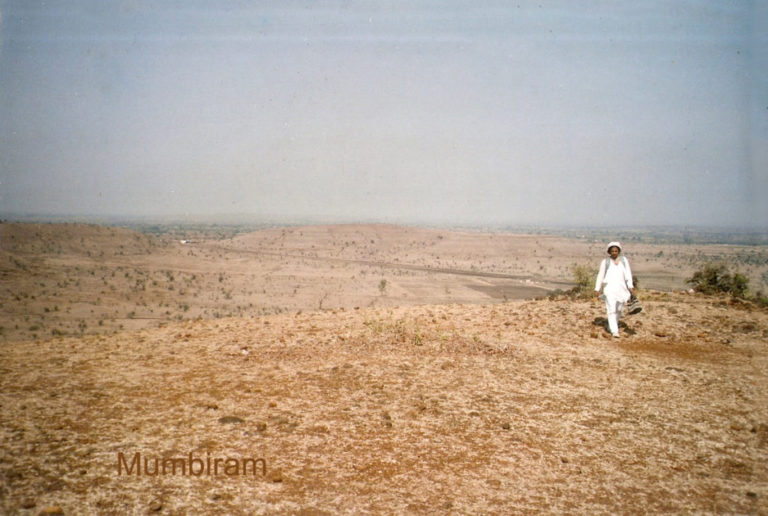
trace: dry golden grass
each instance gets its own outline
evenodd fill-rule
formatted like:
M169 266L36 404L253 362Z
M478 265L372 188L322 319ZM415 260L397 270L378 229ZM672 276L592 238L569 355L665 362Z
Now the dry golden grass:
M1 508L5 513L36 513L57 506L65 513L230 513L234 514L441 513L757 513L765 510L768 493L768 349L768 313L731 307L697 296L672 295L656 301L649 296L644 313L627 318L625 337L615 342L599 325L602 312L599 302L558 300L485 305L453 305L293 313L251 318L185 322L119 335L18 342L0 347ZM157 457L204 456L266 459L268 476L118 476L117 452Z
M602 302L566 299L500 302L499 290L547 284L531 269L538 259L554 276L569 255L587 256L591 245L563 239L451 233L384 226L275 230L188 246L103 228L67 228L66 239L84 242L70 247L56 239L56 228L21 227L11 231L4 225L0 280L4 295L0 323L6 327L0 347L0 513L17 514L311 514L766 513L768 505L768 313L747 303L675 293L643 291L644 312L625 319L620 340L608 338ZM118 452L130 459L136 453L153 458L264 458L267 475L118 475ZM544 241L553 248L553 262L538 254ZM49 336L53 317L68 335ZM491 274L526 275L531 284ZM108 314L136 311L120 323ZM9 234L23 235L13 247L4 245ZM47 327L34 331L12 327L20 323ZM68 323L87 321L83 332ZM384 276L388 281L384 293L377 287ZM254 308L236 310L252 299Z

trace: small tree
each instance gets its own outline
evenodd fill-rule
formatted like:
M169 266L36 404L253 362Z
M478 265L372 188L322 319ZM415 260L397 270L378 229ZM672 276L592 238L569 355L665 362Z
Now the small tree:
M574 264L571 268L574 281L576 284L572 291L576 294L581 296L589 294L591 285L594 281L595 274L589 266Z
M378 287L380 291L381 295L384 295L387 287L387 280L382 278L378 286Z

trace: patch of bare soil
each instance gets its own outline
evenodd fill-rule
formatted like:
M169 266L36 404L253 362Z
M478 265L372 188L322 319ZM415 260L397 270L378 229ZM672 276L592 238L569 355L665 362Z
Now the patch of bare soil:
M110 514L139 513L314 514L727 513L756 514L768 511L768 313L693 295L644 293L644 312L624 319L621 339L610 339L602 326L603 303L562 299L478 305L460 304L320 310L169 323L157 329L3 343L0 347L0 512L11 514Z

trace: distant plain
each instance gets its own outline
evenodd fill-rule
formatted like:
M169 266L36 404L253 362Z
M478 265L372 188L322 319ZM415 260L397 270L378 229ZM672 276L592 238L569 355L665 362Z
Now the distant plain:
M442 230L386 225L288 226L244 232L237 227L152 227L152 232L94 225L0 223L0 339L9 340L109 332L155 326L164 322L230 316L254 316L288 311L456 303L494 303L539 297L573 287L572 265L585 265L596 272L606 241L588 236L580 238L543 235ZM768 290L768 246L679 244L627 241L625 249L641 288L666 291L686 289L685 279L705 262L722 261L748 276L755 290Z

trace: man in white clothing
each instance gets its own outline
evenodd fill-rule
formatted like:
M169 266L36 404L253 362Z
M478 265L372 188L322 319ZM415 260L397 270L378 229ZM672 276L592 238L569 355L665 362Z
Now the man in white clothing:
M613 337L618 338L619 334L618 323L621 317L624 305L634 293L634 288L630 266L626 257L620 257L621 247L619 242L609 242L607 249L610 258L604 259L601 263L595 286L595 297L599 296L601 289L605 300L609 329Z

